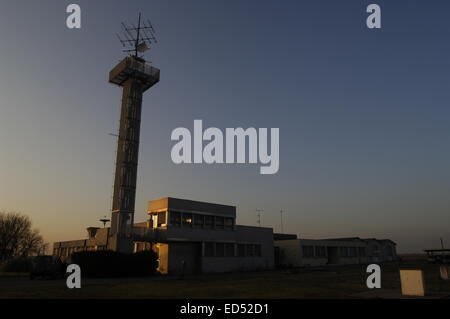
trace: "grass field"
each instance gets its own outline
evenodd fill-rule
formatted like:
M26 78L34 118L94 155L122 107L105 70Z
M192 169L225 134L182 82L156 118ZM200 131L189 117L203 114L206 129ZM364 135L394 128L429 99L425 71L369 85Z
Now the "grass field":
M82 289L67 289L64 280L36 280L32 281L25 277L16 276L0 277L0 298L269 298L282 299L303 298L360 298L364 293L369 291L366 285L366 266L356 265L354 266L342 266L319 270L279 270L264 272L241 273L191 276L182 279L168 276L159 276L148 278L88 279L82 279ZM371 297L379 297L383 291L400 292L399 268L411 268L424 270L427 294L450 293L450 282L441 280L439 276L439 266L428 264L422 260L408 260L401 263L390 263L381 265L382 273L382 289L376 289L379 294Z

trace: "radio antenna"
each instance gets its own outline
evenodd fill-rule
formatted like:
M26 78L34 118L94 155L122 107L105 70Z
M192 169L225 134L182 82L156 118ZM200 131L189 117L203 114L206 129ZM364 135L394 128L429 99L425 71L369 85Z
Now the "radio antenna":
M122 21L122 30L121 34L116 34L119 40L124 48L123 52L132 54L137 58L139 53L143 53L149 50L152 46L152 45L157 43L156 33L151 22L147 18L147 22L142 21L141 13L139 13L138 23L137 28L132 22L130 27Z

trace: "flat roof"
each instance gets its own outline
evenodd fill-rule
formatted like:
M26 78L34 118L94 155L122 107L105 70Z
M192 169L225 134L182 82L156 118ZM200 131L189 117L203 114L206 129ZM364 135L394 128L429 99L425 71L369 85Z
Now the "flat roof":
M164 197L164 198L153 200L148 201L148 213L155 212L168 209L171 210L175 210L183 212L198 213L207 213L211 214L224 215L234 217L236 216L236 207L234 206L218 204L213 203L190 200L176 198L170 197Z

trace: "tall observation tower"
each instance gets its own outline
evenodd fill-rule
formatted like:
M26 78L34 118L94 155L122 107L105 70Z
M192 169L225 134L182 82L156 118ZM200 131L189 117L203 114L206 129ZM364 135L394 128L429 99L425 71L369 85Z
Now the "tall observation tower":
M143 93L160 81L160 70L149 65L139 54L147 51L156 40L153 27L150 21L142 22L140 13L137 27L133 25L129 27L123 23L123 35L118 37L124 47L128 48L123 51L130 54L115 66L109 74L109 82L119 86L123 88L120 123L115 172L111 227L108 249L128 253L132 252L133 239L132 238L135 204L137 172L140 134L141 116Z

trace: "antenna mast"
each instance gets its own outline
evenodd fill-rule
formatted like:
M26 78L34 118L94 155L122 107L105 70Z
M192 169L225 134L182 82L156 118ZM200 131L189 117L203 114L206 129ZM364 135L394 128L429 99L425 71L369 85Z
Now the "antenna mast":
M153 44L158 43L156 37L156 33L150 20L143 21L141 13L139 13L138 22L137 28L134 24L131 24L132 27L130 27L126 24L122 22L122 35L116 34L119 40L124 48L123 52L129 53L133 53L134 57L138 57L139 53L143 53L150 49Z
M264 211L261 209L256 209L258 219L257 221L260 228L261 226L261 213Z
M283 235L284 231L283 218L283 210L280 210L281 225L281 232Z

